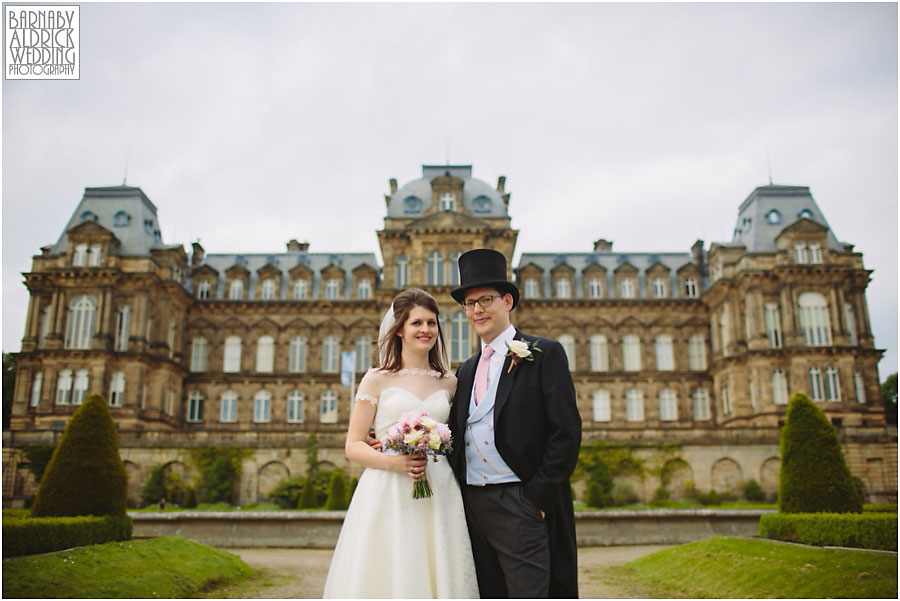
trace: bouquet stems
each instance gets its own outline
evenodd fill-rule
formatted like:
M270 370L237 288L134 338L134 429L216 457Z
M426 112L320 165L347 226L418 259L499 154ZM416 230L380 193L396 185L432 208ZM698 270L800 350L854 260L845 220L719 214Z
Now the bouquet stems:
M415 481L412 494L413 499L427 498L431 497L433 493L427 478L423 476L423 478Z

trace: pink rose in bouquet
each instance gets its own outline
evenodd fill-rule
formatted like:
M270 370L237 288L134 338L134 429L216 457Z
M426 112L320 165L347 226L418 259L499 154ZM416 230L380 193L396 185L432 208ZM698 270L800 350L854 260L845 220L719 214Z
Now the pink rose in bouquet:
M387 437L382 443L384 448L394 450L404 454L415 454L427 456L432 456L434 461L437 462L437 455L446 455L452 450L452 439L450 430L447 424L437 422L420 411L412 411L406 413L393 425L388 430ZM426 477L414 482L412 498L418 498L432 497L432 491Z

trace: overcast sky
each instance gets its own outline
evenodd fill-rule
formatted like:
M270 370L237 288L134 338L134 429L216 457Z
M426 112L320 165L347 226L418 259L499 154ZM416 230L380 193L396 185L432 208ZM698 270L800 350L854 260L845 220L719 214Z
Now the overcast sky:
M867 293L876 346L887 351L879 367L881 379L897 370L898 99L897 4L363 4L82 4L81 9L81 77L79 81L2 81L3 351L19 351L28 300L21 276L41 246L56 242L86 187L122 184L140 186L158 207L164 242L186 244L198 238L208 252L282 252L290 238L311 242L310 251L378 251L375 229L382 228L389 177L402 183L421 176L422 163L472 163L475 176L493 184L505 174L513 226L520 230L515 262L522 252L590 251L594 240L605 237L623 251L686 251L698 237L707 244L730 241L740 203L760 184L807 185L839 240L855 244L874 276Z

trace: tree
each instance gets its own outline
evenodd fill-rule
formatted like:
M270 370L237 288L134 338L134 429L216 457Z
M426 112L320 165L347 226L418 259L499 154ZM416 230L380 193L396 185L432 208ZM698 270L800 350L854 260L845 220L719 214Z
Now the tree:
M328 510L343 510L347 509L347 504L346 483L342 472L336 469L332 471L329 484L329 493L324 507Z
M106 515L125 516L127 506L127 475L119 453L116 429L105 399L102 395L93 394L88 396L84 403L70 418L41 481L31 512L34 517L72 516L89 515L101 516Z
M862 500L852 481L835 428L821 410L803 393L796 393L791 399L782 431L780 443L781 465L779 488L779 510L786 513L800 513L833 512L837 513L862 512Z
M3 412L2 425L3 429L8 429L10 425L11 414L13 403L16 375L17 371L15 357L12 353L2 353L2 367L3 371L2 378L2 408Z
M312 509L318 506L316 500L315 485L312 479L308 478L304 482L298 502L298 509Z
M597 508L601 508L606 506L605 497L606 496L603 492L601 487L595 480L589 480L587 487L585 501L587 506Z
M222 501L231 503L237 474L235 469L229 458L223 455L218 455L213 461L212 465L203 473L202 496L203 500L207 502L215 502Z
M151 505L156 503L162 498L167 496L165 481L165 465L157 465L152 469L149 477L142 489L140 495L141 500L147 505Z
M881 385L881 390L885 411L885 419L888 424L898 424L898 374L895 373L888 376L886 380Z

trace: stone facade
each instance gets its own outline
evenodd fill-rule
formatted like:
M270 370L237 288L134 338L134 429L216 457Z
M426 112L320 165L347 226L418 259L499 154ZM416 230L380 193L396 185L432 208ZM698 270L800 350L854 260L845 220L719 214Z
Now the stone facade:
M423 176L400 187L391 179L383 230L377 231L383 265L370 253L313 253L307 244L291 240L282 254L211 254L194 242L189 256L180 245L163 245L154 204L136 187L89 188L57 243L42 248L25 280L31 296L18 367L11 430L4 434L4 502L20 501L32 489L21 448L53 442L86 394L99 393L109 398L130 480L129 495L136 498L152 467L162 464L191 476L188 448L200 446L238 446L250 449L238 492L242 505L264 499L280 480L305 472L304 444L316 432L324 461L360 473L343 458L343 437L349 417L351 389L340 384L340 352L355 350L356 382L371 364L380 320L395 293L411 285L427 289L437 298L453 366L474 352L477 343L460 308L448 294L459 283L455 259L469 248L492 247L512 258L518 233L511 226L504 176L495 187L473 177L470 166L423 166ZM806 187L762 186L741 203L733 241L705 248L701 240L686 252L619 253L603 238L587 252L525 253L509 274L523 293L512 319L524 331L561 340L568 353L587 441L653 444L678 442L678 482L692 481L699 490L733 491L752 477L770 494L777 490L778 434L790 393L807 391L838 428L852 472L863 480L871 501L897 499L896 428L885 426L876 365L881 355L871 333L864 292L871 275L852 246L837 240ZM633 482L641 498L651 497L659 481ZM670 459L649 448L642 451L652 463Z

